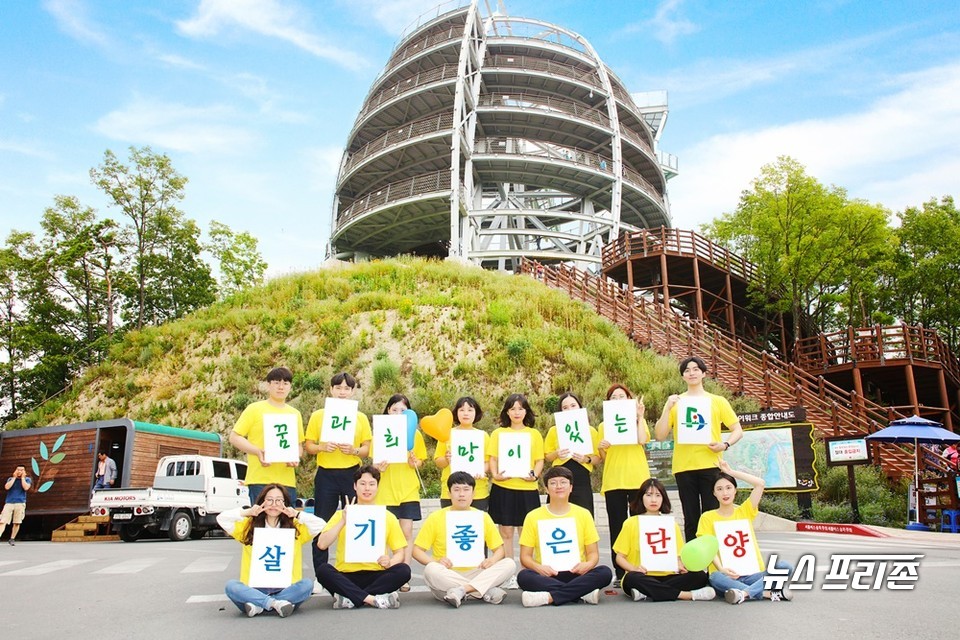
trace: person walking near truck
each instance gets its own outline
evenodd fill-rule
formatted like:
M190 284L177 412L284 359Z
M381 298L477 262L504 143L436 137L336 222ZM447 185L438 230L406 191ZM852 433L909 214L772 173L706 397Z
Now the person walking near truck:
M109 457L105 451L98 452L98 464L95 479L94 489L100 489L113 487L117 477L117 467L115 461Z
M0 538L7 525L12 523L11 535L8 542L11 546L15 546L15 539L25 515L26 493L32 486L32 482L23 465L18 465L15 470L13 476L8 479L4 486L6 492L5 503L0 516Z

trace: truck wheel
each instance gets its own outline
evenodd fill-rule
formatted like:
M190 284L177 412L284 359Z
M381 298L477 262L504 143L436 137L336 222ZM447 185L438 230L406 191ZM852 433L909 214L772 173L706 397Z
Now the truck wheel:
M120 527L119 532L120 539L125 542L134 542L142 536L143 530L140 525L132 524L127 524Z
M181 511L177 511L173 516L170 523L168 534L171 541L181 541L185 540L190 536L192 528L192 521L188 513Z
M190 533L190 538L194 540L198 540L203 538L207 532L207 530L194 528Z

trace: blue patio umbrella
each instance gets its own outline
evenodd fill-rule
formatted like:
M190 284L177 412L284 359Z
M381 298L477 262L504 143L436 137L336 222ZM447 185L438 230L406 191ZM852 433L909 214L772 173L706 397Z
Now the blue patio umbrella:
M960 435L943 428L941 423L926 419L916 415L909 417L891 421L888 427L866 436L866 440L878 442L905 443L913 443L915 448L915 461L914 485L916 493L917 514L919 518L920 495L919 474L919 457L918 448L920 443L929 444L939 444L960 442Z

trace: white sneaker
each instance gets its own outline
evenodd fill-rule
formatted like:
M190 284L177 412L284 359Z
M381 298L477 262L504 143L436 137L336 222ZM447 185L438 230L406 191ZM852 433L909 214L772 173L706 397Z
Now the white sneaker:
M596 589L581 597L580 599L587 604L595 605L599 604L600 590Z
M263 607L261 607L253 603L248 602L244 604L244 609L247 616L252 618L258 615L264 611Z
M397 592L390 592L392 593L376 595L375 598L376 607L380 609L396 609L400 607L399 597Z
M691 591L693 601L704 601L716 599L716 592L711 586L705 586Z
M645 594L636 589L631 589L629 595L634 602L639 602L648 599Z
M503 601L506 596L506 592L500 587L491 587L483 596L483 601L491 604L498 605Z
M521 600L524 607L537 607L550 604L550 596L549 592L542 592L524 591L521 596Z
M738 605L742 603L747 599L746 596L747 595L744 591L737 589L729 589L725 592L724 597L727 603L731 604Z
M770 601L788 601L792 600L792 592L787 586L782 589L773 590L770 595Z
M333 609L351 609L355 608L353 601L339 594L334 594L333 599Z
M511 578L502 584L501 587L508 590L515 590L519 589L519 585L518 585L516 576L511 576Z
M459 608L465 598L465 591L463 587L455 587L447 590L443 600L455 608Z
M295 608L291 602L284 600L275 600L272 607L274 611L276 611L280 618L284 618L292 614Z
M317 595L330 595L319 582L319 581L315 579L312 591L312 594Z

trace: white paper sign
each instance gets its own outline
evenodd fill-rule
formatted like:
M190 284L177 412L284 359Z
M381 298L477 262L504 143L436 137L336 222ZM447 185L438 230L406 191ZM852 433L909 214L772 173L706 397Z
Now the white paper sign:
M639 516L639 535L640 563L648 571L664 571L672 573L679 573L675 519L670 515L652 516Z
M604 438L612 445L638 445L637 405L635 399L622 399L620 400L610 400L603 402L603 414Z
M758 573L760 569L756 548L756 542L752 537L749 520L744 519L727 521L717 521L714 526L719 545L719 551L720 559L724 567L742 576Z
M408 459L407 434L407 420L405 415L398 414L394 415L373 415L373 447L371 457L375 463L385 462L392 463L406 463Z
M375 562L386 553L386 507L382 505L354 505L348 506L345 512L346 523L341 535L345 535L345 543L344 561L350 563L366 563Z
M266 462L274 463L299 462L300 455L299 444L299 432L297 419L295 415L288 413L284 414L264 414L263 421L264 457Z
M571 454L589 455L593 453L594 448L586 409L582 408L555 413L556 431L558 439L559 450L569 449Z
M558 571L567 571L581 561L580 548L575 518L570 517L545 519L538 521L538 533L541 564L549 566Z
M453 429L448 446L451 452L451 459L450 468L451 472L464 471L473 476L484 475L485 453L484 449L485 441L485 432L473 429L469 430Z
M711 405L709 397L681 397L677 405L677 436L676 443L681 444L707 444L712 442L711 413Z
M292 584L294 554L296 542L296 530L292 528L254 528L249 574L249 586L257 588L286 588Z
M320 442L342 444L354 444L358 409L358 401L349 399L326 398L323 417L321 427Z
M484 559L484 552L485 546L483 512L473 509L463 511L448 510L446 514L446 555L455 567L477 567Z
M532 445L529 432L511 433L501 432L499 436L497 464L499 472L510 478L524 478L529 477L533 468L532 461Z

